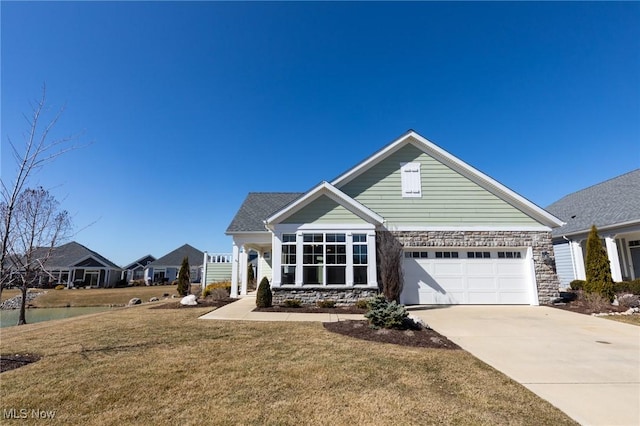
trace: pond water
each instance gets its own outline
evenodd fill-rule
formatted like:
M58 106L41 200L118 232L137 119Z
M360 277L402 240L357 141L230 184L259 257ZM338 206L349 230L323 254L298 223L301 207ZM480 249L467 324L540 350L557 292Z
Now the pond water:
M83 315L105 311L113 308L105 307L71 307L67 308L44 308L26 309L26 321L28 324L58 319L68 318ZM0 328L14 326L16 325L19 317L19 309L14 310L0 310Z

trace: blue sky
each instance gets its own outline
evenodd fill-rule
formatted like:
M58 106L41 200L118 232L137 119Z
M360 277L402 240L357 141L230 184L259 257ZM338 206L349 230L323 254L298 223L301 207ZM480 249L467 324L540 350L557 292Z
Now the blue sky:
M77 240L122 266L149 253L158 257L185 243L210 252L231 252L231 239L223 234L248 191L305 191L323 180L331 180L410 129L543 207L567 194L640 167L640 3L553 2L545 3L497 2L350 3L86 2L1 2L1 95L2 179L11 180L15 168L8 153L8 136L20 144L29 102L38 98L45 82L51 107L67 106L54 136L83 132L79 142L91 144L57 159L30 181L50 189L73 215Z

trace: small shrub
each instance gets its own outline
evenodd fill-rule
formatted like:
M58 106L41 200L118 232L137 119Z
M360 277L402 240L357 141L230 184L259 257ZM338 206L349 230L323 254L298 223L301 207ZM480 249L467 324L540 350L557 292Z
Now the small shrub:
M370 324L373 328L402 329L406 327L406 320L408 316L408 312L404 305L399 304L394 301L390 302L386 299L384 295L380 295L369 301L370 310L365 315Z
M360 299L356 301L355 306L356 308L361 309L369 309L369 300L365 299Z
M300 308L302 305L302 301L297 299L288 299L283 301L282 306L290 308Z
M316 303L319 308L335 308L336 304L336 301L332 300L320 300L316 302Z
M582 290L584 289L584 286L586 282L585 280L577 280L577 279L570 282L570 288L575 291Z
M142 279L137 279L139 280L134 280L131 282L132 286L136 286L137 287L141 286L145 286L146 284L144 280Z
M267 277L263 277L258 287L256 298L256 306L259 308L267 308L272 306L272 294L269 281Z
M611 310L611 303L608 298L598 293L588 293L584 292L582 296L584 301L586 301L591 309L595 312L605 312Z
M61 284L59 286L58 284L55 288L55 290L61 290L65 289L65 286Z
M640 295L640 278L632 281L626 281L618 282L614 284L614 288L616 293L632 293L630 294Z
M225 282L221 282L211 283L206 286L203 292L202 297L206 297L213 294L214 291L217 291L217 294L220 295L222 294L219 290L226 292L226 297L230 296L231 287L231 283L227 281Z

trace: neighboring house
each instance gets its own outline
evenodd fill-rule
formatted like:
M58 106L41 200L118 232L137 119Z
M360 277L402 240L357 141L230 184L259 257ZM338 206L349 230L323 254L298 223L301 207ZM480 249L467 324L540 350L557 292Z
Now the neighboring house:
M563 223L556 217L445 151L412 130L330 182L323 182L305 193L249 193L226 231L233 239L232 296L246 293L246 274L249 249L259 254L256 278L269 277L275 304L290 297L308 302L321 299L333 299L341 303L347 303L376 294L378 289L377 271L376 232L389 229L403 245L404 287L400 302L407 304L530 304L548 303L558 295L559 284L553 268L551 230Z
M41 276L42 284L48 283L50 285L61 284L78 287L113 287L121 276L121 268L103 256L74 241L52 249L51 255L44 265L47 273ZM41 256L36 252L34 257L46 257L47 248L41 248L42 254Z
M553 230L553 240L557 271L562 287L568 287L573 279L586 279L585 268L586 242L591 226L595 225L606 249L610 263L613 281L631 280L640 278L640 168L622 175L568 195L548 206L547 210L567 223L561 227Z
M170 283L176 280L184 257L187 257L189 261L191 281L193 283L198 283L201 281L204 256L204 252L186 244L146 265L144 269L144 278L147 283Z
M144 280L144 268L150 263L157 259L151 255L147 255L124 267L123 276L127 283L138 280Z

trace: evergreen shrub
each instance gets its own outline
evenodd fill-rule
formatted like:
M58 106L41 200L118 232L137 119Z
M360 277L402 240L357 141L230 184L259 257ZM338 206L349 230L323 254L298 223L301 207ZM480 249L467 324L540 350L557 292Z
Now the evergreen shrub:
M267 277L263 277L258 287L256 298L256 306L259 308L267 308L272 306L272 294L269 281Z

